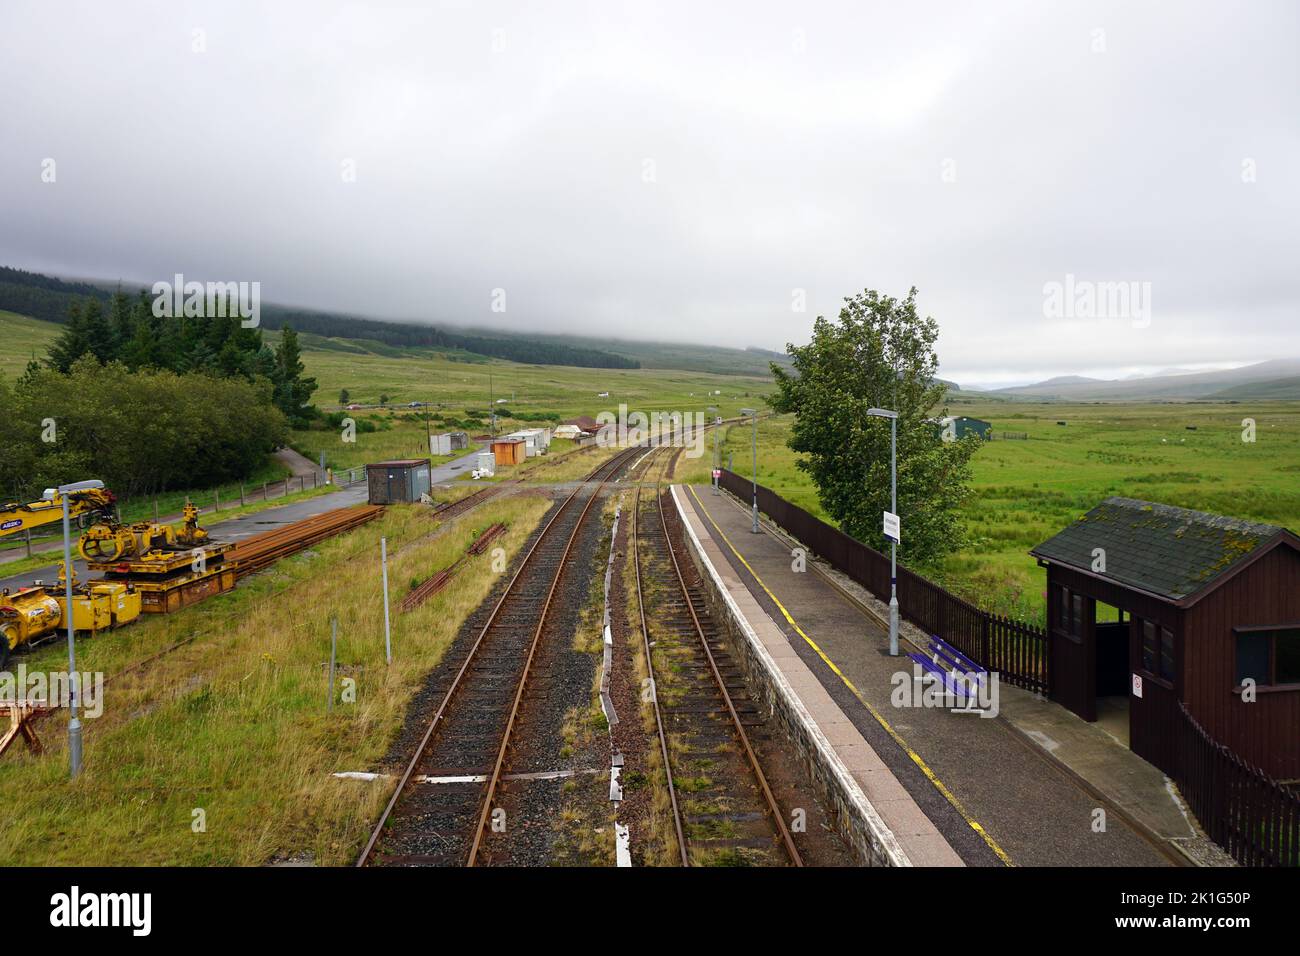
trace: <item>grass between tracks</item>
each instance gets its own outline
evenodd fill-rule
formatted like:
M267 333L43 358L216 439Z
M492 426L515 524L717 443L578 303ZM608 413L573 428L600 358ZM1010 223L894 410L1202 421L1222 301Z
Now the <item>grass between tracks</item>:
M600 543L593 558L591 582L570 644L575 653L591 655L595 660L590 696L584 706L569 708L562 729L562 756L567 760L575 754L588 753L607 761L609 725L599 697L603 651L604 574L611 548L611 535L616 496L610 496L592 508L600 507ZM558 835L556 856L553 862L558 865L613 866L616 862L615 817L613 805L608 798L608 775L572 777L562 785L563 804L555 822Z
M0 802L5 808L0 860L9 865L257 865L291 858L335 866L353 862L394 783L335 779L332 772L377 769L402 726L409 702L454 637L462 621L488 594L495 580L491 551L470 561L440 594L409 615L397 609L413 578L422 580L456 560L478 532L497 520L510 523L498 546L515 555L551 502L522 497L490 501L442 528L420 506L392 507L376 522L319 545L241 583L237 590L174 615L144 619L129 628L78 641L78 668L107 675L103 716L85 721L85 772L75 783L67 780L66 717L62 711L37 725L47 754L33 757L16 744L0 769ZM379 552L379 536L389 538L393 665L385 666ZM17 658L31 671L66 668L66 649L60 642ZM332 714L326 712L330 619L339 618L337 698ZM115 681L112 676L187 637L192 642ZM347 681L355 681L355 702L347 702Z
M672 819L671 802L666 781L666 774L655 721L652 694L642 691L640 717L642 728L650 742L646 752L645 783L651 787L652 796L648 830L645 835L633 834L633 839L644 844L644 865L659 866L678 866L680 861ZM634 671L639 687L649 690L650 676L645 650L645 638L640 619L640 598L636 585L635 555L631 551L631 542L629 538L629 555L623 566L622 585L625 590L626 612L629 625L627 635L634 664ZM642 501L653 500L653 489L642 490ZM629 512L635 505L635 494L627 496Z

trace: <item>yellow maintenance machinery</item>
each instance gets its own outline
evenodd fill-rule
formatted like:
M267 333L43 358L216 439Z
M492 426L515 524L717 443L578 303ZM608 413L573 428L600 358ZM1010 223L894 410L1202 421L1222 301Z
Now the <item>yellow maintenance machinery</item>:
M231 545L210 543L207 532L198 527L198 509L187 502L181 528L147 521L125 525L116 520L113 495L102 487L67 491L68 513L83 527L78 550L90 570L104 573L102 577L79 584L73 571L72 619L75 630L92 632L132 622L142 613L172 611L234 587L236 573L222 562ZM0 668L14 648L41 640L67 627L66 569L61 561L57 583L34 582L32 586L0 590ZM37 503L0 505L0 537L62 521L64 499L56 490Z

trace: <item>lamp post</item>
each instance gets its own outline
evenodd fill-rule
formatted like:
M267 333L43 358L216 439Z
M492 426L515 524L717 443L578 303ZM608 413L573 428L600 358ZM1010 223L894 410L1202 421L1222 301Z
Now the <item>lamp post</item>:
M757 409L745 408L740 410L741 416L750 416L752 420L752 445L753 467L752 498L752 522L751 533L760 533L757 498L757 448L756 443Z
M717 475L720 465L719 435L721 421L720 410L717 406L708 406L706 411L711 414L714 420L714 446L713 465L711 470L713 490L715 496L720 494L719 480Z
M69 494L78 491L104 488L103 482L98 480L88 480L44 490L43 498L47 500L61 499L64 543L65 607L69 665L69 707L70 717L68 729L71 777L76 778L82 770L82 727L78 715L78 701L79 681L76 666L73 591L73 580L74 574L71 556Z
M889 614L889 628L890 656L898 656L899 611L896 590L896 554L897 540L891 535L891 572ZM867 415L890 419L891 435L891 513L897 516L896 477L896 426L898 415L896 411L878 408L869 408Z

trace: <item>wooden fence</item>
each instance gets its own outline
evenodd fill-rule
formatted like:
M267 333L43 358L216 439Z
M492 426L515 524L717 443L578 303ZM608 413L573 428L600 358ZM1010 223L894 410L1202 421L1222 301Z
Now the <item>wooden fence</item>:
M1176 729L1177 766L1173 775L1193 812L1209 836L1243 866L1300 866L1300 794L1249 765L1224 745L1212 739L1179 701Z
M1047 639L1045 630L1030 624L986 612L900 565L898 569L898 596L900 616L932 635L939 636L986 669L997 672L1002 680L1045 695L1048 687ZM757 486L758 507L778 525L840 571L882 600L888 600L890 589L890 559L761 486ZM724 468L720 480L721 486L744 501L752 500L752 482Z

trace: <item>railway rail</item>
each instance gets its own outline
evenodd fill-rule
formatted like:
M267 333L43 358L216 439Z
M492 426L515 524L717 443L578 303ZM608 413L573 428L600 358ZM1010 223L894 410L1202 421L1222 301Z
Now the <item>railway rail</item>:
M637 485L631 528L637 598L647 666L654 690L652 700L657 736L666 772L670 808L681 864L687 867L718 853L753 851L767 858L776 857L795 867L804 865L746 728L765 724L749 697L742 677L711 623L702 586L689 559L678 559L679 518L664 506L663 475L670 471L680 449L660 450L646 463L645 474L659 464L652 502L643 502L644 480ZM672 673L672 688L662 688L656 673L655 655ZM693 780L687 806L675 780L679 778ZM651 569L666 588L652 595L648 583ZM699 762L714 765L715 773L697 774ZM648 619L645 611L648 603L658 611ZM739 785L746 777L752 786Z
M442 692L438 706L357 862L357 866L378 865L476 865L491 818L529 677L560 580L578 534L605 484L646 449L634 446L615 455L596 468L556 509L532 541L450 682Z
M462 498L455 501L442 503L434 507L431 512L431 517L444 521L450 520L474 508L500 493L506 488L520 484L521 479L510 479L499 483L491 484Z
M372 520L382 513L383 507L376 505L362 505L328 511L261 534L249 537L238 543L225 557L226 563L235 565L237 577L242 577L261 570L280 559L298 552L313 544L353 529Z

